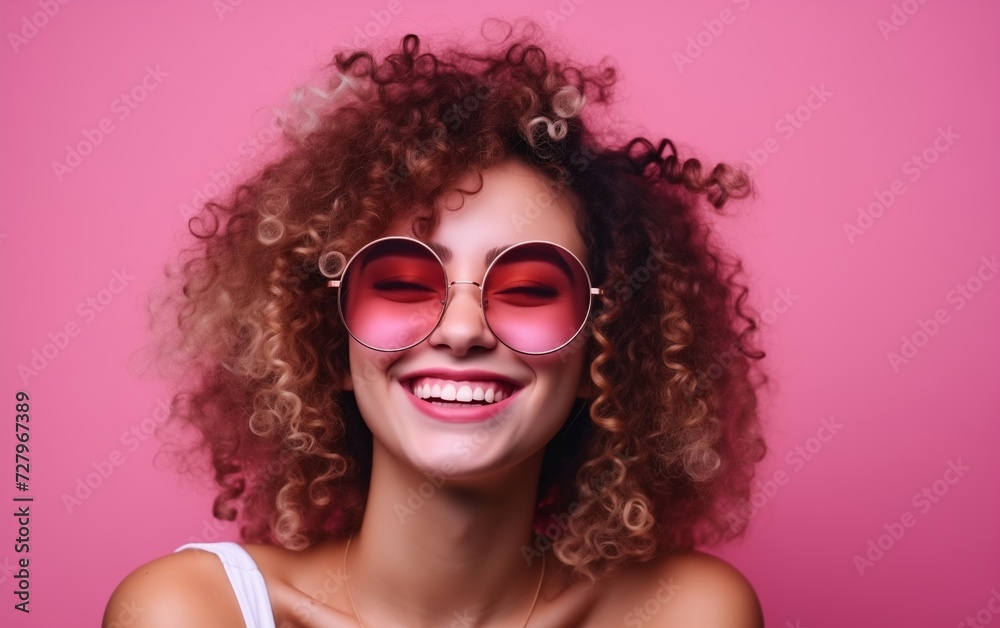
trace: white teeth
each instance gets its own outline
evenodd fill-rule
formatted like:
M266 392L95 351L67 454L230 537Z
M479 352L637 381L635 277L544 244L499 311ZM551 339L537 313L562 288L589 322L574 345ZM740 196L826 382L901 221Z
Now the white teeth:
M411 381L411 389L414 395L421 399L443 402L469 403L475 401L479 401L487 403L497 403L510 396L511 392L507 392L507 385L499 382L488 382L478 385L431 378L419 378Z

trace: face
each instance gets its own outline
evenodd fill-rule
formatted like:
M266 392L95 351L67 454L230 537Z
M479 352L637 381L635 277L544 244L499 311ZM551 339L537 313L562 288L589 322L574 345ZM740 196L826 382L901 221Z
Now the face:
M376 456L382 450L427 475L470 480L506 470L538 454L566 421L575 397L586 396L588 379L584 377L585 345L580 338L555 352L541 355L520 354L500 342L487 324L480 303L480 289L466 282L452 285L447 307L438 326L423 342L403 351L379 352L350 339L351 384L361 412L375 439ZM554 197L550 181L520 161L509 160L482 172L483 188L475 195L465 195L460 209L457 192L439 199L439 226L424 240L441 252L449 281L470 280L481 284L487 268L485 253L493 248L531 240L546 240L563 246L586 264L587 252L575 222L575 211L567 191ZM383 235L414 236L408 223L395 226ZM462 189L475 189L475 177L458 182Z

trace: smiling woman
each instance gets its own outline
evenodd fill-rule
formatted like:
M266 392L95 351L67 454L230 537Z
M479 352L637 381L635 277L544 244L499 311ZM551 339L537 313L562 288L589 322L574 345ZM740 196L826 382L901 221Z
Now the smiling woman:
M546 55L531 24L506 31L501 41L428 53L414 34L381 60L368 51L338 53L327 84L302 90L284 124L287 151L225 200L210 202L190 226L198 241L178 266L176 295L155 310L177 324L170 355L185 365L171 419L200 435L192 454L206 454L219 487L214 515L241 522L244 543L195 544L141 566L121 582L107 606L106 627L130 604L144 609L132 626L760 626L762 613L751 585L731 566L693 548L741 535L745 520L726 516L745 506L754 466L765 453L757 416L756 321L743 305L748 291L735 280L741 266L721 253L705 224L711 209L752 191L746 175L723 164L706 172L696 159L680 160L671 141L620 140L598 133L616 76L611 66L579 67Z

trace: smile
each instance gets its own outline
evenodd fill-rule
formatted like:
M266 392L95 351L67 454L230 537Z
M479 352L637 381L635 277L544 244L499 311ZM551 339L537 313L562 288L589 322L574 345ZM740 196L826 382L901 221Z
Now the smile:
M408 383L411 393L418 398L431 402L457 402L447 404L455 406L466 404L477 405L485 405L497 403L509 397L515 391L515 387L510 383L497 381L458 381L429 377L412 378Z

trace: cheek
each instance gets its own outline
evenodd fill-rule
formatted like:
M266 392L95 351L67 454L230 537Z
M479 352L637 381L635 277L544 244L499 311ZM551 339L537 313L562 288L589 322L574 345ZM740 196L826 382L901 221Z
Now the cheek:
M384 394L385 386L387 369L396 358L394 354L374 351L366 348L351 339L349 350L350 386L358 400L359 407L373 395Z
M538 378L538 382L545 387L545 405L550 409L569 410L581 387L581 378L584 372L585 351L568 348L546 356L538 356L537 361L533 366Z

